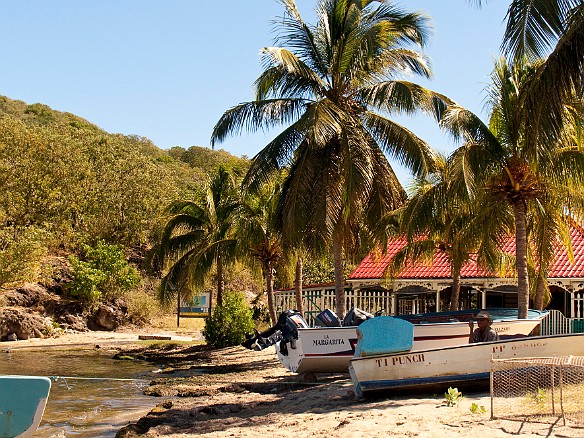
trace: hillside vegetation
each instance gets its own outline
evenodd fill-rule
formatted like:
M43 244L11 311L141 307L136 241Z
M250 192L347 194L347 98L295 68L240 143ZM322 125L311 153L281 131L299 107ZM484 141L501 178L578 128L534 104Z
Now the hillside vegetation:
M89 249L105 244L122 249L124 255L141 274L142 284L152 284L153 280L148 277L142 262L165 215L165 210L173 200L190 197L199 190L209 174L221 164L239 174L244 174L249 160L228 153L195 146L188 148L176 147L168 151L159 148L145 137L108 133L88 121L69 113L58 112L43 104L29 104L0 96L0 287L26 282L36 282L51 274L44 269L46 259L53 257L84 259Z

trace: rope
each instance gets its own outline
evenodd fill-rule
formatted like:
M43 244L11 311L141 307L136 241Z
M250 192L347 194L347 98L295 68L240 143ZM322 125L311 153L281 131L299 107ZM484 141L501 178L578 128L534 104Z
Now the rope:
M350 379L344 379L342 380L338 380L334 382L303 382L285 381L277 382L279 381L257 382L240 382L216 380L208 382L210 384L235 384L242 385L265 384L284 385L307 386L338 385L342 385L350 381ZM146 379L120 378L100 377L85 377L63 376L46 376L53 381L63 380L68 390L72 388L67 384L67 380L91 380L96 381L100 380L111 381L122 381L145 382L149 382L152 380Z

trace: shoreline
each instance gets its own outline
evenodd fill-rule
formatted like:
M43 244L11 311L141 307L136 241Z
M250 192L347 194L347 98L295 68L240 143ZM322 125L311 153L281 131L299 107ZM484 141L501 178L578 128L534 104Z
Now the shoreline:
M561 419L490 419L490 398L488 393L464 394L461 402L455 407L446 407L443 394L362 399L355 397L348 373L333 375L318 375L316 383L289 372L279 363L272 348L257 352L238 347L211 349L197 341L197 337L169 331L155 333L171 337L172 348L152 348L152 343L139 340L140 331L70 333L60 337L0 343L0 349L63 348L110 348L127 355L141 356L157 364L164 364L162 372L155 376L146 391L147 395L162 397L160 403L148 413L117 432L118 437L159 437L188 438L202 435L206 437L253 437L264 436L295 437L299 435L314 437L430 437L487 435L491 438L516 436L529 437L566 437L575 438L584 436L584 421L575 423L569 418L565 427ZM486 408L486 413L472 413L472 403Z

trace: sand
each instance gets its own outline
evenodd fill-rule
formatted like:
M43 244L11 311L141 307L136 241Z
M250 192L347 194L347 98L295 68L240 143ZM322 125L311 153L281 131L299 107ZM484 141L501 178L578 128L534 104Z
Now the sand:
M88 332L67 335L57 338L27 340L0 344L0 349L45 347L64 348L107 348L121 350L128 354L144 353L163 370L148 389L150 394L162 396L160 404L148 414L120 432L117 436L174 437L294 437L298 436L321 437L440 437L448 436L529 437L584 437L584 423L568 418L566 427L561 418L530 419L490 419L491 400L488 394L464 394L458 406L448 407L442 394L411 397L393 397L371 400L356 398L348 374L330 375L318 375L316 383L287 372L279 363L272 348L257 353L238 346L214 350L184 342L198 337L169 332L159 333L178 341L172 349L149 350L138 342L139 332ZM472 413L472 403L485 407L487 413Z

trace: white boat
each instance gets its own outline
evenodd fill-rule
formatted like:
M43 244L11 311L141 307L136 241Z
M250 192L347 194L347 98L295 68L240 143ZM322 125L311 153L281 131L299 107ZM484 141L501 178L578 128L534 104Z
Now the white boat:
M0 376L0 437L13 438L11 437L25 438L32 437L39 425L48 399L51 383L49 379L45 377L31 376Z
M349 370L354 386L355 393L359 396L381 393L387 394L421 392L432 393L443 393L450 387L465 388L473 390L481 390L488 387L491 358L498 359L533 357L547 357L577 355L584 356L584 333L563 335L542 336L469 344L446 348L439 348L354 358L350 361Z
M281 341L276 344L276 352L281 363L289 370L296 373L324 373L347 372L350 360L354 355L357 342L357 327L317 327L311 328L298 326L296 338L290 341ZM468 343L469 331L468 321L478 314L479 310L462 310L464 311L441 312L400 316L396 318L408 320L414 324L414 334L413 345L404 346L403 350L417 351L432 348L449 347ZM517 319L517 309L492 308L487 310L493 320L492 326L502 339L509 339L528 336L548 312L544 311L529 310L527 319Z

